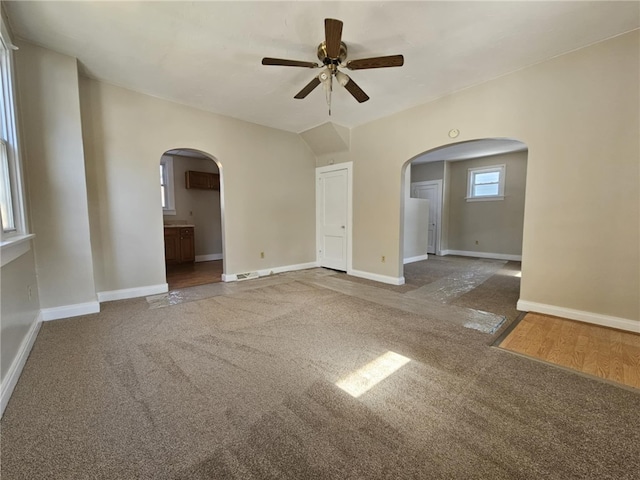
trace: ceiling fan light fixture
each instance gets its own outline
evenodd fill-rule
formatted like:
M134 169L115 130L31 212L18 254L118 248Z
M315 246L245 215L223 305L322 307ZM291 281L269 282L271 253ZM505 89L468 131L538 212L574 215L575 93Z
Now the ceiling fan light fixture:
M322 70L318 76L318 79L324 84L328 84L326 83L330 82L332 73L330 69L326 68Z
M329 112L329 116L331 116L331 107L333 80L333 71L329 68L327 68L319 74L318 78L322 84L324 89Z
M339 71L336 71L336 78L340 85L344 87L350 81L350 77L347 75Z

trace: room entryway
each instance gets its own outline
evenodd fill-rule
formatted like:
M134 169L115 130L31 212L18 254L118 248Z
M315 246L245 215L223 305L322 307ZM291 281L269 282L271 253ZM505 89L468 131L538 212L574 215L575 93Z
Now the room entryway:
M202 152L190 149L174 149L163 153L160 162L160 183L162 199L166 281L170 290L212 283L220 282L223 274L224 264L222 225L222 187L220 167L212 157Z
M434 262L440 257L453 256L470 258L473 268L481 265L477 260L486 259L507 262L520 262L522 257L522 243L528 148L524 143L514 139L500 138L488 138L447 145L423 153L408 161L402 172L402 203L403 207L402 226L403 238L401 255L403 276L409 284L414 268L408 266L420 261L419 269L429 276L432 269L436 274L443 262ZM477 271L464 272L463 276L481 282L484 274L481 268ZM514 309L518 297L513 302Z

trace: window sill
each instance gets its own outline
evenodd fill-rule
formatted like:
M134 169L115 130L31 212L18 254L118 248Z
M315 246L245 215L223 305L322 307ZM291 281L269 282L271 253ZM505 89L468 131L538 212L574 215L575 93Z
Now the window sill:
M175 216L177 214L175 209L171 210L172 209L163 209L163 215L171 215Z
M31 247L31 240L36 236L33 234L16 235L0 242L1 264L2 267L18 258L28 252Z
M505 196L503 195L499 195L497 196L473 197L465 197L466 201L469 202L474 202L493 201L499 201L504 200Z

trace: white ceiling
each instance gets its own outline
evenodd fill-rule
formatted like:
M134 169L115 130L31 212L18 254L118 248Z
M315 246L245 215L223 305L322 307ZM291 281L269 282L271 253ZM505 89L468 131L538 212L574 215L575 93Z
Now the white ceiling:
M507 139L481 139L449 145L430 151L415 158L411 164L418 164L439 161L456 161L514 152L527 150L527 145L517 140Z
M166 151L164 155L175 156L187 157L199 159L210 160L211 158L203 154L202 154L195 150L187 149L173 149L173 150Z
M12 28L16 36L78 58L84 74L113 84L243 120L299 133L329 121L351 128L561 54L639 27L639 2L533 2L260 2L241 1L233 2L5 2ZM349 59L404 53L405 67L347 72L372 99L360 105L341 87L334 91L332 114L329 118L324 96L320 86L302 101L292 98L319 71L302 68L261 66L262 56L316 61L316 46L324 39L323 19L329 17L344 21L343 40L349 48Z

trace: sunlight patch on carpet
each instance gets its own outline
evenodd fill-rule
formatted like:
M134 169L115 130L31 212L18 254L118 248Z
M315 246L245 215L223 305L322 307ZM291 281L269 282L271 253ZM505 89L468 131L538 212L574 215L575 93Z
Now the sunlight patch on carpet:
M357 398L367 391L411 361L410 359L394 352L388 351L361 368L335 383L337 386L354 397Z

